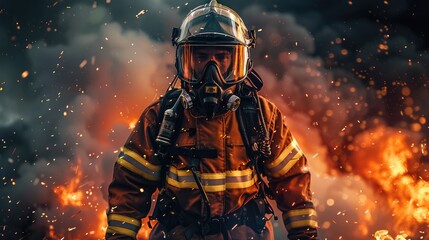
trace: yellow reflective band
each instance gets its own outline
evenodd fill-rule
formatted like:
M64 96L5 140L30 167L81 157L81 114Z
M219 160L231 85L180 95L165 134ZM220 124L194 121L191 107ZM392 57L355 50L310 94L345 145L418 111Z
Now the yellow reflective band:
M155 172L160 171L161 167L161 166L154 165L150 163L145 159L138 154L124 147L123 149L122 147L122 152L127 155L138 161L140 163L145 167Z
M108 216L108 220L113 220L127 223L140 227L141 225L141 221L137 219L132 218L127 216L116 214L109 214Z
M110 226L107 228L107 232L110 233L117 233L135 238L137 234L138 233L131 230L124 228L112 226Z
M152 175L145 172L139 169L125 160L121 158L118 158L117 161L117 163L131 171L135 173L140 175L149 180L156 181L160 180L160 176L158 174L156 175Z
M311 208L308 208L304 209L290 210L286 215L285 213L284 218L294 217L297 216L304 215L313 216L317 216L317 212L313 209Z
M186 188L197 189L198 187L196 183L197 182L179 182L175 180L168 177L167 178L167 183L175 187L180 188ZM203 185L204 190L207 192L218 192L225 191L226 189L226 185L214 185L216 186Z
M252 169L247 169L243 170L238 170L228 171L221 173L205 173L201 174L200 172L197 172L197 175L202 179L213 179L211 180L218 179L224 179L227 177L238 177L243 176L252 175L253 172ZM171 165L169 171L180 177L189 176L193 176L192 172L189 170L179 170Z
M247 169L243 170L239 170L227 171L226 174L228 176L234 177L239 176L237 177L242 176L251 175L253 173L252 169Z
M176 168L171 166L169 170L171 172L172 172L178 176L193 176L192 172L189 170L179 170Z
M283 215L283 219L285 220L285 225L288 230L293 228L308 227L316 228L318 227L318 223L316 220L317 216L317 212L313 209L312 208L309 208L305 209L290 210L288 213Z
M274 168L280 164L287 156L287 155L291 153L291 152L294 148L299 152L301 152L300 148L299 148L297 143L295 139L293 139L291 143L284 149L277 159L276 159L272 162L267 165L268 168L270 169Z
M297 221L291 222L291 223L286 225L286 229L291 229L303 227L307 227L318 228L318 224L317 221L313 220L300 220L302 221Z
M294 155L292 159L280 170L272 173L273 177L279 177L287 173L295 164L303 155L302 152L298 152L298 153Z
M250 187L257 182L257 176L253 173L252 169L247 169L243 170L239 170L227 171L223 173L203 173L197 172L198 177L202 180L202 184L205 191L210 192L217 192L224 191L227 189L241 189ZM167 173L167 183L175 187L180 188L198 188L197 184L193 178L192 172L188 170L179 170L171 165L169 171L179 178L174 179ZM228 178L233 178L235 177L243 177L249 179L251 176L251 179L246 181L240 182L236 182L234 181L228 182ZM224 184L210 185L210 183L214 184L213 180L223 180ZM180 180L181 177L187 177L187 180Z
M150 163L145 159L135 152L131 151L131 150L126 148L122 148L121 151L121 155L118 157L117 162L119 164L131 171L139 175L140 175L149 180L156 181L160 180L160 174L161 166L158 166Z
M220 180L225 179L227 175L225 174L227 173L204 173L202 174L198 174L198 177L199 175L201 179L208 180Z
M250 187L255 184L256 181L257 183L257 176L255 175L251 180L244 182L238 182L230 183L226 183L226 188L229 189L241 189Z

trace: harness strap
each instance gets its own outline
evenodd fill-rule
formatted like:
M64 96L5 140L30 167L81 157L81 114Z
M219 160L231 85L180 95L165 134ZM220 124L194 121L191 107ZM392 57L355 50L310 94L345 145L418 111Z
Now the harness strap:
M232 239L228 230L234 229L236 227L242 225L246 225L251 228L258 233L262 232L265 227L265 222L264 218L265 210L263 201L260 199L254 199L248 203L244 206L235 211L224 216L217 216L210 219L204 222L199 221L195 221L195 218L187 217L182 220L180 224L187 227L185 231L185 239L190 240L194 234L199 234L203 236L217 234L222 233L224 239ZM183 214L179 215L182 216Z
M195 181L202 197L207 213L204 220L212 218L211 217L211 213L210 204L206 191L205 191L199 178L197 175L197 171L195 166L191 166L191 171L193 175Z
M254 169L257 175L260 188L259 189L258 195L263 199L267 209L267 212L277 220L278 218L275 214L273 208L266 198L267 197L273 199L274 197L272 192L262 177L262 158L271 155L271 152L268 135L264 119L262 115L260 102L258 95L255 93L251 93L247 96L243 97L242 101L245 105L238 109L237 119L239 123L240 131L248 155L250 159L248 165Z
M217 149L198 149L194 148L178 147L171 147L166 150L170 155L180 155L195 158L217 158L218 154L218 153Z

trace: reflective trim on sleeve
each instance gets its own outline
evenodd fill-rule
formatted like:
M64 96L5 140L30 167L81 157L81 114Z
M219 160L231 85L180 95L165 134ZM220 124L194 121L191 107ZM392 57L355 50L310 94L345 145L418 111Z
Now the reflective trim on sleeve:
M288 230L296 228L305 227L317 228L318 226L317 218L317 214L315 210L313 209L300 209L296 210L291 210L287 213L284 216L285 225Z
M281 153L274 161L269 163L266 165L269 171L272 175L274 177L279 177L287 173L303 155L303 154L297 143L295 139L292 140L292 141Z
M127 216L116 214L109 214L108 217L108 225L107 232L110 233L115 233L124 235L129 236L135 238L141 226L141 221L137 219L131 218Z
M135 173L140 175L149 180L156 181L160 180L161 168L161 166L154 165L150 163L144 158L138 154L126 148L123 148L117 160L117 163L131 171Z
M242 189L250 187L257 182L257 175L250 169L246 169L244 170L240 170L228 171L221 173L197 173L198 177L199 176L204 189L208 192L217 192L224 191L227 189ZM187 170L179 170L174 167L170 167L169 171L167 175L167 183L175 187L180 188L198 188L197 183L196 183L191 171Z

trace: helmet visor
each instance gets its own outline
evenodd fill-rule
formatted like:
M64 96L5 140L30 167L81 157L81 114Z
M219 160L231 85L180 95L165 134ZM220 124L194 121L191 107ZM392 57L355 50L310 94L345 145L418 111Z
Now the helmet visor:
M183 44L178 46L177 51L177 64L178 74L181 79L192 84L200 83L206 64L211 61L216 63L222 75L225 84L234 84L244 79L247 74L247 65L249 57L248 48L242 45L207 45Z
M207 4L195 9L186 17L182 24L180 35L176 42L180 43L183 41L188 41L188 39L204 35L213 35L226 36L230 37L240 44L249 45L250 41L247 28L245 26L241 18L232 10L220 4L213 5Z

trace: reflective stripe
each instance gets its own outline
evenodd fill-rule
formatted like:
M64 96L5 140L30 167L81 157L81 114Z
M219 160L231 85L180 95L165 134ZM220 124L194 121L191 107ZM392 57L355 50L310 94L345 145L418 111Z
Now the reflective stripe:
M138 154L126 148L123 148L117 160L117 163L131 171L137 174L141 175L145 178L149 180L156 181L160 180L161 166L154 165L150 163L145 159Z
M290 211L286 214L284 216L285 225L288 230L290 229L302 227L309 227L316 228L318 227L317 218L317 214L315 210L313 209L300 209L296 210L292 210Z
M108 217L108 225L107 232L110 233L117 233L128 236L132 237L136 236L141 226L141 221L136 219L121 215L117 214L109 214Z
M206 192L215 192L224 191L227 189L238 189L247 188L255 184L257 177L251 169L241 170L228 171L221 173L197 173ZM170 167L169 171L167 175L167 183L175 187L180 188L198 188L194 178L191 171L187 170L179 170L174 167Z
M292 140L292 141L273 162L267 164L267 167L271 173L273 177L279 177L287 173L303 155L303 154L297 143L295 139Z

